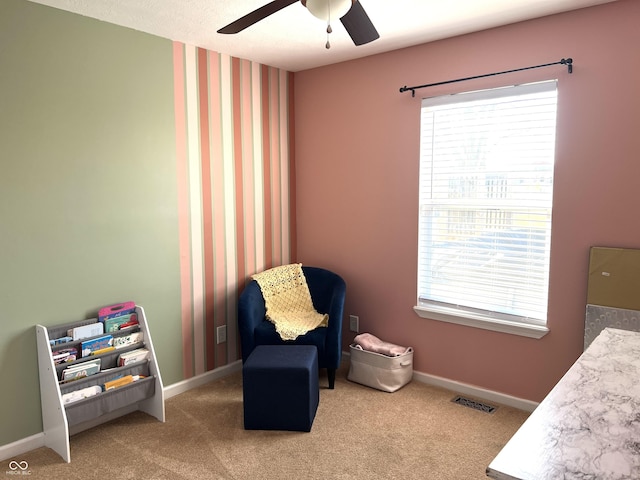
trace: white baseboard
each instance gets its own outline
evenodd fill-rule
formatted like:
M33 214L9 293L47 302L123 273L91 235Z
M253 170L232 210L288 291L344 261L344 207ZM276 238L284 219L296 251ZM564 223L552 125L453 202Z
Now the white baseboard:
M414 371L412 379L419 382L449 390L461 394L515 408L525 411L532 412L539 404L532 401L493 391L441 377L420 372ZM343 351L343 357L350 357L350 352Z
M236 372L241 370L243 361L239 360L221 367L189 379L184 380L168 386L164 387L165 400L174 396ZM41 432L31 436L6 445L0 445L0 461L15 457L25 453L39 448L45 446L45 434ZM104 422L104 418L102 422L97 422L96 425ZM73 431L72 434L77 432Z
M31 436L14 442L9 444L0 446L0 461L8 459L39 448L44 446L44 432L39 433Z
M413 380L423 383L442 388L479 399L492 402L530 412L532 412L539 404L536 402L489 390L437 376L414 371L413 376Z
M242 360L238 360L234 362L199 375L173 384L164 388L165 399L167 399L220 378L224 377L241 370L242 366Z

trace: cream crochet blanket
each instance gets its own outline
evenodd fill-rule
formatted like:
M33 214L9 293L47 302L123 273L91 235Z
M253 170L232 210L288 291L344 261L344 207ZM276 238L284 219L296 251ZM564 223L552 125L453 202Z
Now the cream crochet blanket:
M299 336L320 326L328 326L328 314L321 314L315 310L301 264L289 264L270 269L252 276L261 289L265 302L267 319L275 325L276 330L283 340L294 340Z

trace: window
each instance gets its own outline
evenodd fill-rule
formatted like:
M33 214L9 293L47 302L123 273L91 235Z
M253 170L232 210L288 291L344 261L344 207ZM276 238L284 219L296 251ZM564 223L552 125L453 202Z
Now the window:
M425 99L422 104L421 124L418 277L418 305L414 308L418 314L425 317L539 338L548 332L546 326L557 99L556 82L552 81Z

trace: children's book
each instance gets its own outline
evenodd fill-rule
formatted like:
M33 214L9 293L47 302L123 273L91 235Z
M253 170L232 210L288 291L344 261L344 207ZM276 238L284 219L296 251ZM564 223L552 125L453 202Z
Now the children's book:
M71 337L74 341L94 336L100 335L104 333L104 324L100 322L97 322L78 327L73 328L68 330L67 335Z
M53 346L64 343L68 343L74 340L71 336L66 336L60 338L54 339L50 339L49 342L51 346Z
M113 335L104 335L104 336L97 338L81 342L81 356L85 357L92 354L91 353L97 350L101 350L113 346Z
M145 377L141 375L127 375L125 376L119 377L110 381L105 382L104 387L104 391L106 391L123 386L136 381Z
M128 375L109 381L105 382L104 386L104 390L107 391L116 388L120 387L133 382L134 380L132 375Z
M101 322L105 322L106 320L114 318L133 313L135 312L135 302L131 301L125 302L104 307L99 310L98 319Z
M120 354L118 358L118 365L123 366L127 365L144 360L148 358L149 352L146 348L141 348Z
M138 324L137 315L136 313L131 313L129 314L123 315L113 318L109 318L104 321L104 327L106 333L116 332L121 329L125 325L129 326L131 325Z
M85 388L67 393L62 395L62 400L65 405L71 403L96 395L102 392L102 388L99 386L91 386Z
M52 352L52 357L55 365L59 364L73 361L77 359L77 349L72 347L70 348L66 348L55 351Z
M62 381L68 381L86 377L100 372L101 359L97 359L73 365L68 367L62 371Z
M137 343L141 343L143 340L143 332L135 332L127 335L114 337L113 342L113 346L117 349L122 348L133 345Z

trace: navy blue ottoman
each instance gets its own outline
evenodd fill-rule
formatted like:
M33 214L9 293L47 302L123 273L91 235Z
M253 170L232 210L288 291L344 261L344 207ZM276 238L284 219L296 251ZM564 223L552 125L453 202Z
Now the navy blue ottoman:
M317 350L316 346L298 345L262 345L255 348L243 365L243 388L244 428L248 430L271 430L310 431L315 417L319 401L318 362Z

